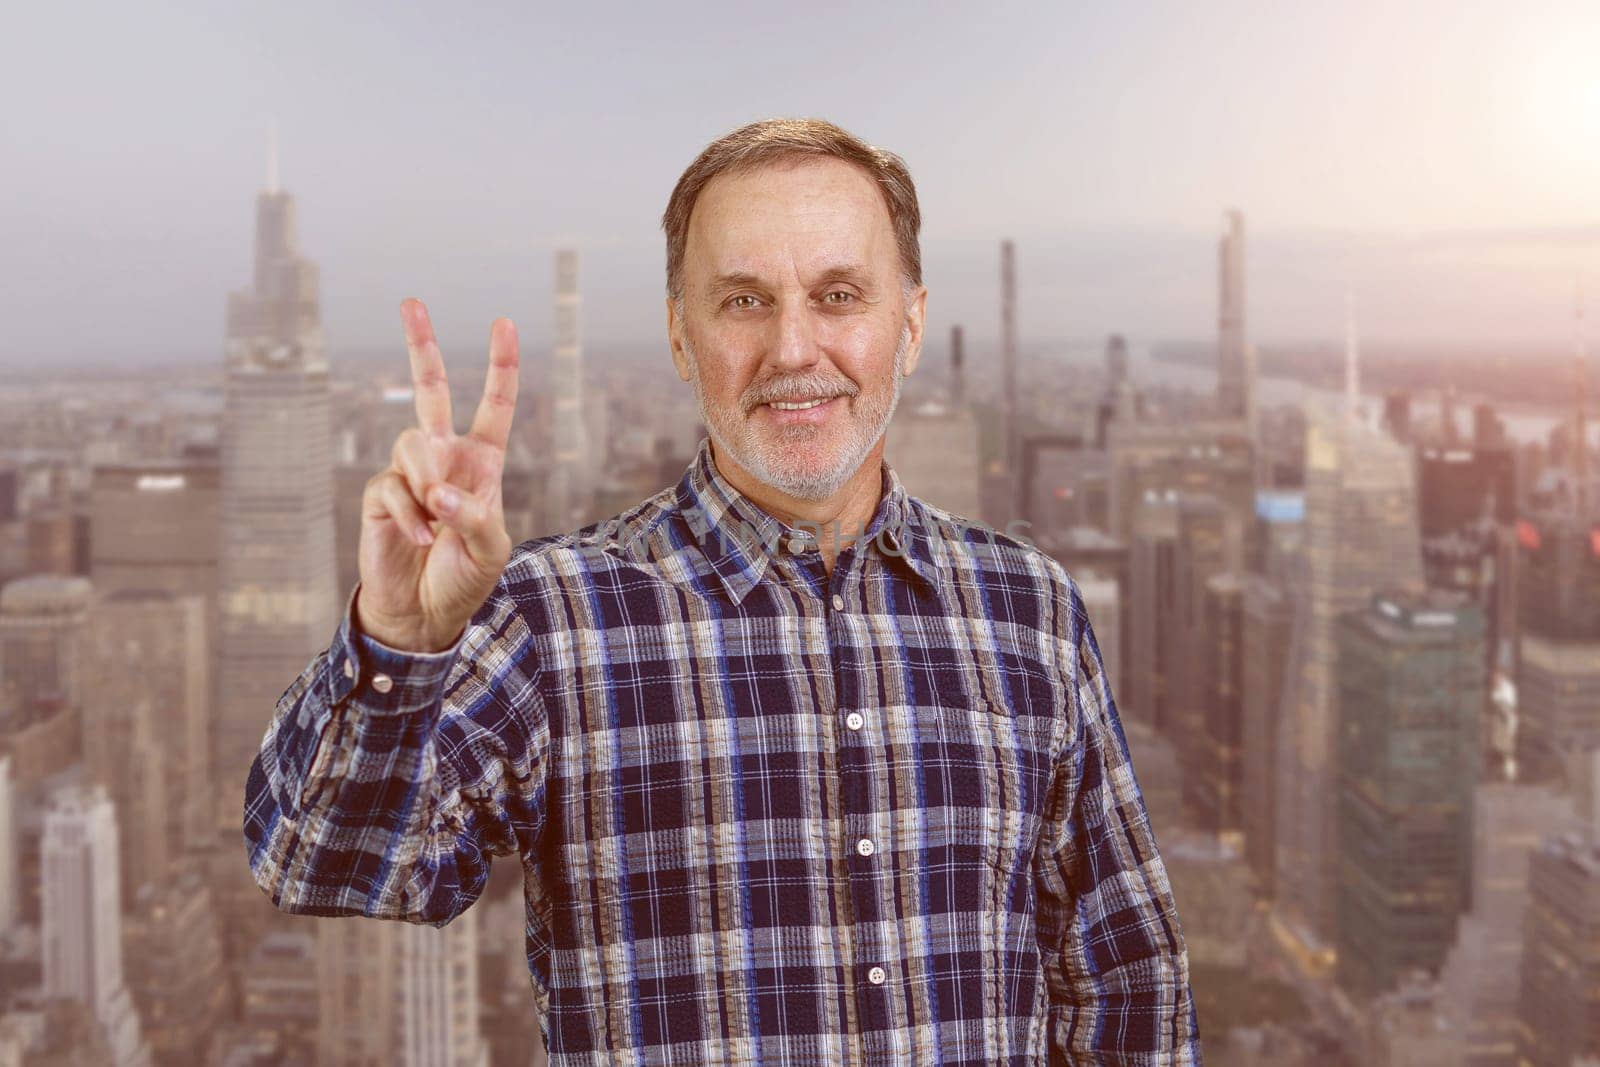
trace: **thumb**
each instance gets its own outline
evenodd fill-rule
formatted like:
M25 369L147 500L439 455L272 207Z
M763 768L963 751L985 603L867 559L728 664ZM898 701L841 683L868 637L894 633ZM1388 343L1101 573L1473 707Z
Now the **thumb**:
M506 539L501 525L484 500L447 483L438 483L428 491L428 506L443 523L461 536L472 559L479 564L499 566L504 555L502 542Z

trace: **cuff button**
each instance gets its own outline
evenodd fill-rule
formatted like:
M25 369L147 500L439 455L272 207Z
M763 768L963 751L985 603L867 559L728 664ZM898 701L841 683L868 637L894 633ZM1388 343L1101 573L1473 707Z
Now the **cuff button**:
M393 681L387 674L379 673L374 676L372 680L372 685L375 690L380 693L387 693L393 688Z

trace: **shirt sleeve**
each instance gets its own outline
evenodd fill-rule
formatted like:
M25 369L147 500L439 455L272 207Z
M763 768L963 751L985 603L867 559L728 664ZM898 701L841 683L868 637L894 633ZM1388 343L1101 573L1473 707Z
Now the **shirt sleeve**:
M331 644L316 655L282 694L247 778L243 825L249 865L256 882L280 911L315 916L361 915L441 927L468 908L484 891L491 857L532 850L544 820L548 724L536 685L530 633L502 579L450 649L426 655L390 648L355 627L354 608L361 584L353 588Z
M1113 1065L1120 1067L1200 1067L1202 1054L1190 982L1187 950L1164 864L1160 856L1097 643L1076 583L1067 577L1061 634L1069 707L1067 733L1046 800L1046 819L1035 859L1036 925L1049 997L1048 1039L1051 1063Z

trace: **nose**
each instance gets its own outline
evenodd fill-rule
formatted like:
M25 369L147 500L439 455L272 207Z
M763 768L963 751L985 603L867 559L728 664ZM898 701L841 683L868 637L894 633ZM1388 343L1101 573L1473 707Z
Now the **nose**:
M771 320L772 337L769 349L769 361L774 368L787 372L809 369L820 361L820 348L812 315L804 299L780 301Z

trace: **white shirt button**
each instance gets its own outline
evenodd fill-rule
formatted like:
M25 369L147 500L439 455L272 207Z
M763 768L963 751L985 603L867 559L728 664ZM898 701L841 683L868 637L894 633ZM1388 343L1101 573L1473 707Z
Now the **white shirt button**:
M856 849L859 854L863 856L868 856L872 855L874 848L873 842L868 838L861 838L857 843Z
M343 670L344 676L348 679L353 678L355 673L352 662L347 658L343 661Z
M844 601L842 596L838 594L834 594L831 599L832 606L836 610L843 610L844 606Z
M875 985L879 985L883 984L886 978L886 971L880 966L874 966L869 971L867 976L870 983Z
M387 693L392 689L393 683L392 679L388 675L381 673L377 673L372 679L372 685L375 690L380 693Z
M861 729L864 724L864 717L858 712L852 711L846 717L846 724L849 729L853 731Z

